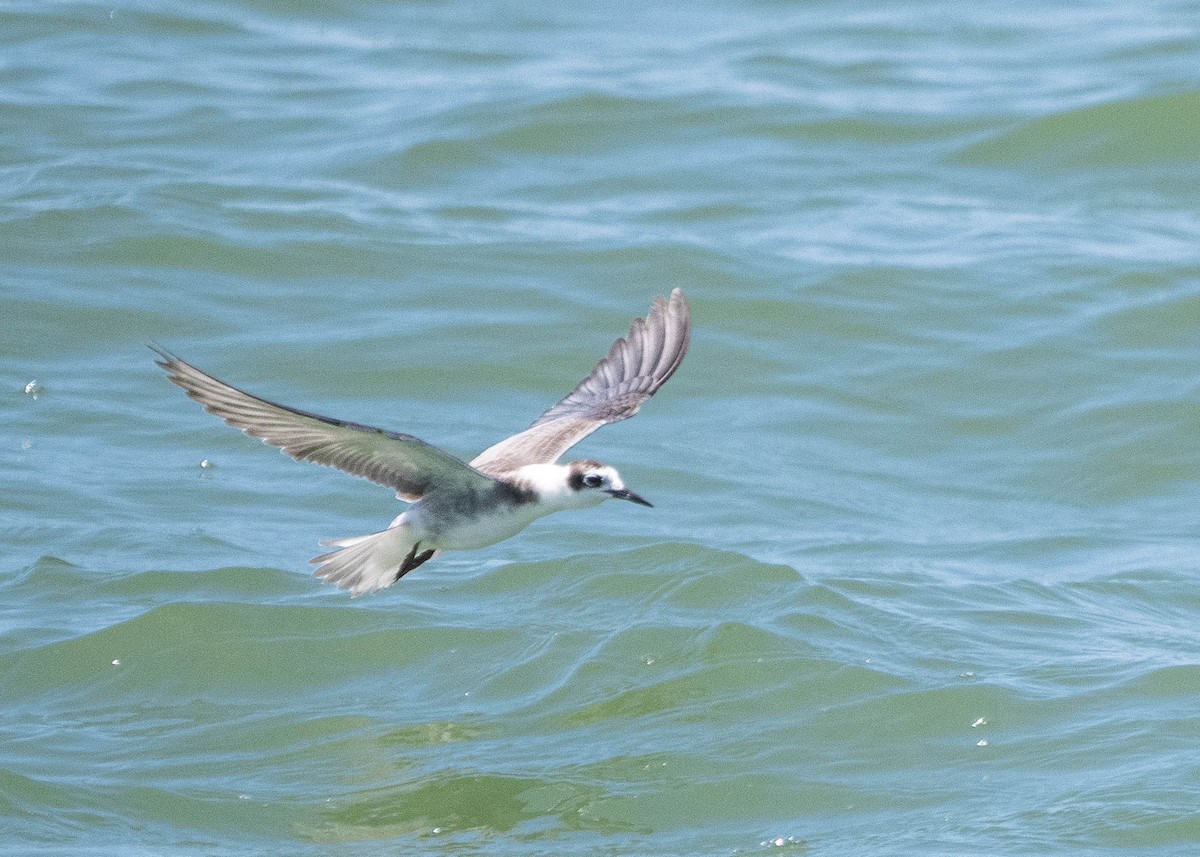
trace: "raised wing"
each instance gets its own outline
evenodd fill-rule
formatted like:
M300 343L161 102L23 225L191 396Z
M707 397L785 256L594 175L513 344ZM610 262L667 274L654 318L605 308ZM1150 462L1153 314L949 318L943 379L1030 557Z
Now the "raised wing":
M655 298L647 317L635 319L628 334L614 343L608 354L570 394L544 413L528 429L490 447L472 461L471 465L482 472L496 476L510 472L526 464L554 462L571 447L601 426L629 418L637 413L642 403L656 392L678 368L688 348L691 330L690 310L682 291L676 287L668 299Z
M394 489L403 500L416 501L431 488L464 485L489 486L493 480L451 455L415 437L355 423L330 418L280 405L252 395L222 382L160 348L150 346L162 358L156 362L168 373L169 379L212 414L246 433L278 447L294 458L332 467Z

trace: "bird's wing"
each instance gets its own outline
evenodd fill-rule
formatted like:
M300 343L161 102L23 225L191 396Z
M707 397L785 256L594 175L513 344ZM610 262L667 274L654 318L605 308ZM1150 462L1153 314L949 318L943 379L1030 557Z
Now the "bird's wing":
M330 418L280 405L252 395L226 384L156 346L150 346L162 358L156 362L168 373L169 379L212 414L246 433L278 447L294 458L332 467L394 489L403 500L416 501L431 487L488 486L494 481L461 460L415 437L355 423Z
M472 461L471 465L482 472L496 476L510 472L526 464L554 462L571 447L601 426L629 418L637 413L641 404L658 390L678 368L688 348L691 330L690 310L682 291L676 287L667 300L655 298L647 317L635 319L628 334L614 343L608 354L572 392L537 419L529 428L490 447Z

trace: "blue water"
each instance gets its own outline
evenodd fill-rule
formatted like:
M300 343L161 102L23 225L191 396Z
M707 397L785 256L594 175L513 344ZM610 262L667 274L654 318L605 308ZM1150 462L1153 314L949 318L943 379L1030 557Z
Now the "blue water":
M1194 2L601 4L8 1L0 5L0 536L0 854L213 855L1184 854L1200 848L1200 182L1200 9ZM157 341L230 382L298 407L412 433L466 457L521 428L571 388L652 300L678 285L693 302L694 344L678 375L631 421L598 431L575 452L614 463L654 510L621 503L546 519L494 548L439 557L377 596L354 599L308 575L318 539L377 531L401 509L385 488L287 459L221 424L167 383L144 344Z

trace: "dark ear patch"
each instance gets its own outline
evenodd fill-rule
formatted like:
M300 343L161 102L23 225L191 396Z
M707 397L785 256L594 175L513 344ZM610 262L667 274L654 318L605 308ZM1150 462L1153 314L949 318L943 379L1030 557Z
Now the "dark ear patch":
M596 469L605 466L597 461L588 459L572 462L570 465L570 470L568 478L568 486L575 491L581 491L584 487L584 478L587 471Z

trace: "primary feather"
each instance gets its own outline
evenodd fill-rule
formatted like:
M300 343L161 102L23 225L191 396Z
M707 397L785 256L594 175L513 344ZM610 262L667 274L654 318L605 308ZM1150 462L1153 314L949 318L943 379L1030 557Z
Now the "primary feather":
M456 457L413 436L356 423L331 418L289 407L252 395L219 380L160 348L152 346L161 359L156 363L167 371L169 378L209 412L246 433L278 447L294 458L333 467L391 488L404 500L419 500L431 487L488 486L494 481Z
M668 300L656 297L646 318L635 319L627 336L617 339L607 354L573 391L544 413L525 430L490 447L471 461L471 465L482 472L495 475L511 472L527 464L554 462L571 447L603 425L627 419L671 377L681 363L690 342L691 326L690 309L682 291L676 287Z

